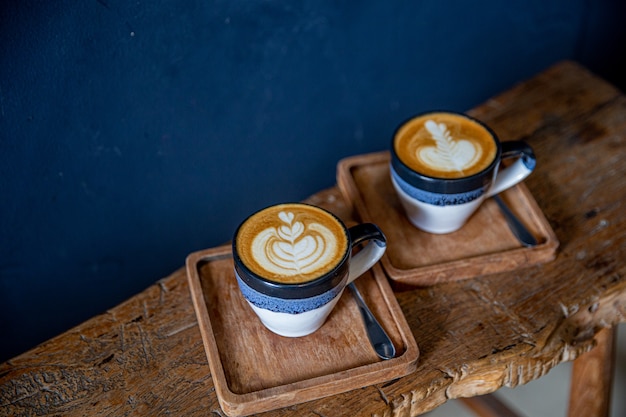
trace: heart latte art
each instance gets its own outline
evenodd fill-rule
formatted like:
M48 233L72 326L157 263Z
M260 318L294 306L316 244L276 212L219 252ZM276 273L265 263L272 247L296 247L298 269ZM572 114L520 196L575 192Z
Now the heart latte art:
M495 157L496 153L496 147L493 136L486 128L477 122L461 115L446 113L432 113L414 119L405 124L396 134L394 142L395 150L400 159L412 169L425 175L440 178L460 178L472 175L479 172L488 167Z
M236 237L236 245L237 251L243 262L252 272L267 279L283 283L300 283L315 279L329 272L343 259L349 244L344 227L329 213L316 207L299 204L285 204L271 207L254 214L241 225Z

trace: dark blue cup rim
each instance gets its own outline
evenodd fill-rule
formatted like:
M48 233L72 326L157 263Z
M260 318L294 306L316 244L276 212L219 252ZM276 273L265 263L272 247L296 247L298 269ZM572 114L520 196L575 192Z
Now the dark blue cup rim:
M403 122L395 129L391 142L391 166L397 175L410 185L417 188L434 193L449 194L457 194L484 188L490 184L499 165L502 154L502 147L499 138L491 128L479 120L466 114L454 111L446 110L435 110L416 114L407 119ZM444 113L453 114L467 119L478 124L487 130L493 138L496 145L496 154L493 160L486 168L475 174L461 178L445 178L429 176L415 171L404 163L397 154L395 148L395 140L399 130L413 119L436 113Z
M263 294L279 298L288 299L293 299L310 298L324 293L342 284L343 281L347 279L352 243L350 235L346 226L336 215L325 209L311 204L296 202L287 202L268 206L256 211L247 217L237 228L234 234L232 242L232 250L235 270L242 281L250 287ZM283 204L288 205L300 205L312 207L319 209L331 215L342 227L346 236L347 245L346 250L341 259L333 269L320 277L312 280L301 283L283 283L270 280L255 273L247 267L239 255L237 249L237 236L241 227L249 218L262 211L274 206Z

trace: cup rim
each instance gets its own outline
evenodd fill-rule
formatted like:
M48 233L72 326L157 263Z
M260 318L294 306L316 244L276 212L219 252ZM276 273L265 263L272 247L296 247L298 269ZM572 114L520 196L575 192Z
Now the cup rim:
M321 207L312 204L299 202L286 202L282 203L271 204L252 213L243 220L236 229L232 241L232 251L234 263L234 268L237 274L244 283L260 293L274 297L286 299L297 299L314 297L324 293L340 285L347 277L352 244L350 234L344 222L333 213ZM340 260L331 270L321 276L308 281L297 283L284 283L271 280L256 273L246 266L237 251L237 236L243 224L251 217L267 209L283 205L297 205L311 207L322 211L328 214L338 222L345 234L347 243L345 251Z
M449 110L430 110L415 114L401 122L394 131L391 141L391 166L397 174L405 181L412 186L431 192L445 194L454 194L466 192L483 188L491 182L492 178L491 174L495 172L500 163L502 152L502 146L499 138L495 132L487 125L483 122L473 117L461 112ZM466 177L458 178L446 178L431 176L417 172L404 163L398 155L395 148L395 143L398 133L403 127L414 119L436 113L446 113L462 117L478 124L487 130L493 139L496 146L496 153L491 163L481 171Z

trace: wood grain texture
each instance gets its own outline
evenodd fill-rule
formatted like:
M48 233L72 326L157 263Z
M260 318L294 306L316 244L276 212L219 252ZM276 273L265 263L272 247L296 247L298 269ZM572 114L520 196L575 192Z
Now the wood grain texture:
M337 170L337 182L342 194L360 220L377 224L387 237L389 247L380 261L392 281L415 286L427 286L494 273L513 270L553 260L558 246L558 240L540 208L524 184L520 184L501 193L502 197L538 241L538 245L531 248L524 247L511 232L497 204L491 199L486 200L461 229L453 233L439 235L423 232L412 225L408 219L392 185L389 171L390 153L383 152L348 157L339 162Z
M424 288L409 288L395 294L421 351L417 370L404 378L265 413L264 416L414 416L432 409L452 398L468 397L492 392L503 386L515 387L540 377L561 362L572 360L592 348L595 333L626 320L626 231L624 203L626 199L626 99L621 92L574 63L563 62L496 97L470 112L491 125L503 139L525 139L538 154L538 168L525 182L561 242L556 259L548 264ZM116 415L179 415L192 416L223 415L218 403L190 296L185 272L182 268L126 302L0 365L0 415ZM326 207L348 221L352 215L336 187L313 196L308 202Z
M230 245L192 253L187 259L187 271L191 292L213 377L213 382L222 410L230 416L238 416L280 408L378 383L383 383L414 372L419 354L417 344L380 265L376 265L360 277L355 282L372 312L388 333L396 349L396 357L384 361L378 358L367 337L358 308L350 291L344 291L328 319L320 329L307 337L291 338L281 337L265 329L241 295L234 276L232 254Z
M568 417L608 417L610 413L612 386L616 352L616 338L617 328L603 328L595 337L597 344L595 348L575 360L572 371L570 393L568 408Z

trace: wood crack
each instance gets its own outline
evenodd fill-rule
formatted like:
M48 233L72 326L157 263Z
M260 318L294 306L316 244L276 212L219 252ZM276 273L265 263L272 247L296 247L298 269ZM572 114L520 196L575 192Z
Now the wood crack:
M376 388L381 398L385 403L385 404L389 405L389 400L386 395L384 391L378 386L374 387Z

